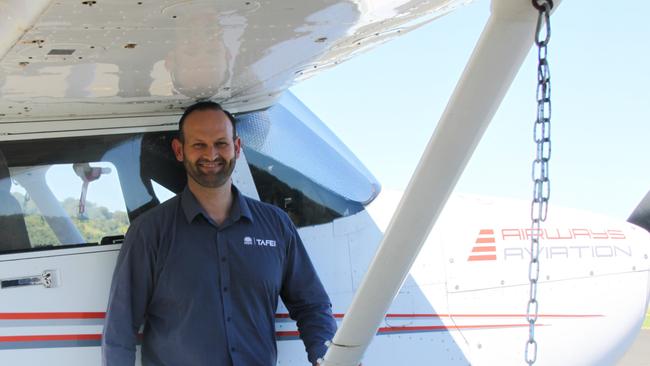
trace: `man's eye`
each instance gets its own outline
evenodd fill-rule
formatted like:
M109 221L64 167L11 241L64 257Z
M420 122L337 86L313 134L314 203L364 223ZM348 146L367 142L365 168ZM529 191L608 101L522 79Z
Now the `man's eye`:
M199 143L192 145L196 148L204 148L205 146L205 144L202 144Z

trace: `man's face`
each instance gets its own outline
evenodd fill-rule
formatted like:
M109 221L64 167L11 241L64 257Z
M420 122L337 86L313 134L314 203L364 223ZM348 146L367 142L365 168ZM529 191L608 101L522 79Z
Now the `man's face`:
M177 160L182 162L190 178L200 185L207 188L217 188L228 182L235 166L236 160L239 156L241 145L239 137L233 139L233 127L226 114L221 111L209 110L200 110L193 112L185 118L183 128L184 142L175 139L172 144Z

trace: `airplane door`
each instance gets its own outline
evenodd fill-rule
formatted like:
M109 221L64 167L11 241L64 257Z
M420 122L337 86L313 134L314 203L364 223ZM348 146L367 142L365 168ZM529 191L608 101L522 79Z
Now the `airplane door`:
M55 366L96 365L100 363L100 345L105 311L112 273L120 245L112 244L0 255L0 350L0 363L7 365L44 365Z
M100 342L111 278L123 236L129 223L115 164L103 161L96 162L13 166L9 169L6 163L0 162L0 284L0 365L88 366L101 364Z

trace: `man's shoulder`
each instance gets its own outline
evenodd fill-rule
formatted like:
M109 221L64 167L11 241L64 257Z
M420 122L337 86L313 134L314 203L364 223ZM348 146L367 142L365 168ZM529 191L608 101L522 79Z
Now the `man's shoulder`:
M179 205L179 197L176 196L152 208L141 214L131 222L126 234L124 244L122 247L122 251L128 250L128 248L148 248L147 250L158 251L162 243L167 241L161 239L167 237L170 232L175 226L173 223L176 217L177 209Z

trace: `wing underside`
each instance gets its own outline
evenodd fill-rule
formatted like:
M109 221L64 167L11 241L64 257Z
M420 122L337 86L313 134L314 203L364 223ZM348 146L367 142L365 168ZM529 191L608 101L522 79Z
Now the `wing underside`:
M292 84L342 62L359 53L441 16L466 2L455 0L371 1L349 0L295 1L234 1L180 0L148 1L102 0L92 1L44 0L32 2L0 0L0 8L6 16L0 25L5 31L0 39L0 123L14 121L166 114L174 114L197 99L211 99L222 102L233 111L244 112L268 107Z

